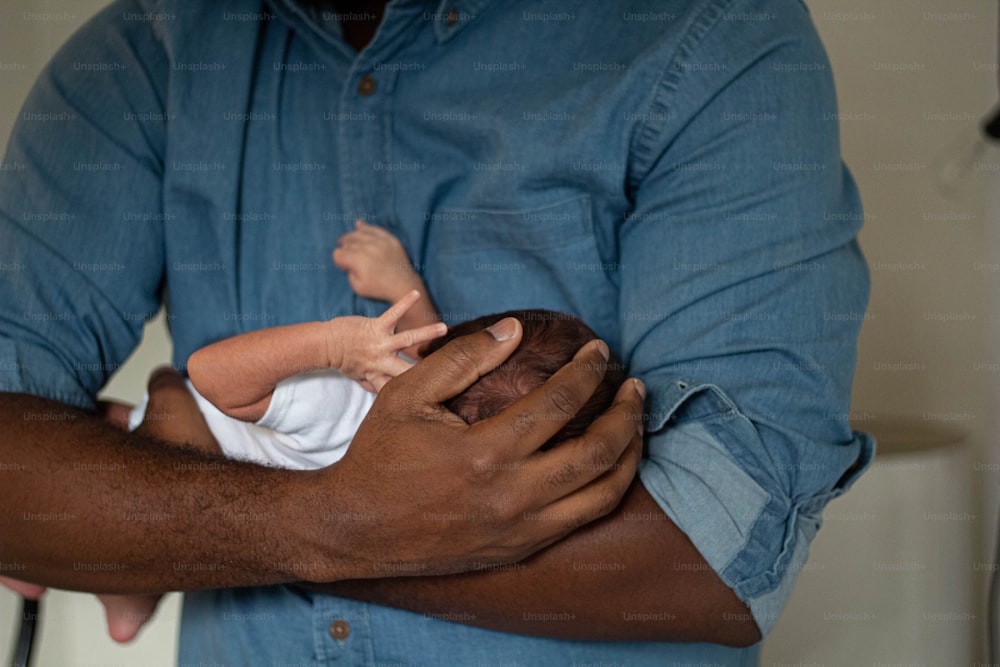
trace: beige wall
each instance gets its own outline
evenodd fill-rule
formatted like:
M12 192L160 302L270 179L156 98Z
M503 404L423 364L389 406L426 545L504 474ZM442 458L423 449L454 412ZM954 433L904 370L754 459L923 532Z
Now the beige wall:
M43 601L42 630L35 648L38 652L34 664L39 667L136 666L155 667L173 665L176 661L176 637L180 596L174 593L162 602L153 623L129 646L119 646L106 637L101 607L93 596L59 591L48 593ZM40 69L72 32L110 0L4 0L0 6L0 147L4 146L23 100ZM169 361L171 346L162 318L149 323L143 343L126 365L121 368L105 391L105 395L134 401L141 397L148 372L157 365ZM17 599L5 589L0 588L0 662L9 657L20 609Z
M860 342L853 408L859 420L877 432L891 416L903 416L919 434L947 428L968 433L964 446L882 456L850 494L832 504L789 607L765 646L763 664L872 665L968 665L984 661L985 601L997 502L996 396L1000 354L994 318L1000 263L997 202L986 196L998 190L999 152L986 153L952 196L941 177L942 168L974 142L977 122L997 101L997 3L984 0L806 0L832 61L840 102L843 153L859 183L868 219L860 239L872 270L872 300Z
M996 100L996 3L981 0L807 0L830 54L841 100L843 151L859 182L869 218L861 240L873 271L872 305L860 345L854 409L860 419L878 429L890 414L907 416L918 428L953 427L969 432L964 447L882 457L850 494L832 504L790 605L764 649L763 665L968 665L986 660L982 650L986 577L996 514L999 453L995 445L997 382L1000 354L993 317L1000 271L1000 233L996 232L997 203L984 195L997 191L997 172L980 165L966 190L946 200L937 175L942 163L961 151L979 118ZM131 646L122 648L103 638L99 605L87 596L57 592L47 597L39 665L170 665L175 658L177 595L163 605L154 624ZM6 139L21 102L39 68L75 27L106 3L102 0L6 0L0 10L0 142ZM106 392L128 400L139 397L147 370L169 358L169 342L160 321L150 324L144 344ZM16 615L15 596L0 590L0 659L8 654Z

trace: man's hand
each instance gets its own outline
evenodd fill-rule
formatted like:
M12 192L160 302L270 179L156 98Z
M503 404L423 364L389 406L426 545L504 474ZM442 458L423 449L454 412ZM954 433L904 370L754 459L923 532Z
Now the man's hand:
M600 340L586 344L571 361L542 385L496 416L470 426L442 405L506 359L520 343L521 327L517 320L508 317L486 331L457 339L384 386L343 460L321 473L323 487L340 489L343 506L324 508L342 531L342 542L352 549L337 559L351 559L355 573L349 578L452 573L520 560L614 509L631 483L641 454L643 386L637 381L625 382L611 408L596 420L584 436L564 442L547 452L539 449L584 404L604 376L607 348ZM344 514L345 507L360 513Z
M399 352L418 347L447 333L447 326L440 322L396 333L399 322L410 309L421 297L418 291L414 290L407 293L377 318L354 316L337 317L328 321L328 349L329 365L339 369L342 374L360 384L369 391L379 391L388 381L409 369L412 364L397 356Z
M356 229L339 237L338 246L333 252L333 260L336 266L347 273L351 288L359 295L367 298L391 302L398 300L409 291L415 289L426 294L424 282L412 266L400 241L386 229L357 220Z

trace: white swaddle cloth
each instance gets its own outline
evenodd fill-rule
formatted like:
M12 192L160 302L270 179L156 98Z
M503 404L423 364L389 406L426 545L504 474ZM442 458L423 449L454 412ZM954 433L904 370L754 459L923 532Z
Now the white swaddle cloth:
M186 383L213 434L227 457L292 469L314 469L328 466L343 457L355 433L376 397L334 369L326 369L297 375L282 381L276 387L265 415L256 422L246 422L227 416L197 392L189 379ZM129 429L134 431L144 420L148 399L147 395L129 414Z

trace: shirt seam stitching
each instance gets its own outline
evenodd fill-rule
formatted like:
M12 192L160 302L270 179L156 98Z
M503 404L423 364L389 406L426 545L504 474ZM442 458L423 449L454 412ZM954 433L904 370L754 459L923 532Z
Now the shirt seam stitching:
M631 151L635 168L630 178L632 188L637 188L656 160L652 153L655 140L662 133L663 127L653 127L653 120L656 113L667 117L669 106L667 102L678 89L681 81L688 72L682 71L678 72L674 67L682 57L690 55L695 52L705 38L719 22L724 13L724 8L739 0L712 0L691 22L669 59L667 65L653 87L643 118L648 119L636 130L632 143Z

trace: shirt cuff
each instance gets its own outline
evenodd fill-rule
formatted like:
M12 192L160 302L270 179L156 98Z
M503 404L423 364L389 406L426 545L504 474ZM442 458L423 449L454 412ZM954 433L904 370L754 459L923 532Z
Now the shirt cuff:
M828 501L844 492L870 464L875 449L869 437L858 433L849 445L859 447L858 467L840 479L830 481L831 491L794 502L774 477L759 473L760 467L739 462L753 442L761 445L757 428L716 385L689 383L679 379L658 394L651 411L647 454L639 469L640 480L663 511L688 537L725 584L748 606L763 637L771 630L791 594L792 586L807 557L809 544L820 526L820 512ZM823 445L816 444L819 459Z
M51 353L30 344L18 343L11 339L0 336L0 391L7 392L24 393L54 400L76 407L89 410L95 408L95 399L79 385L72 374Z

